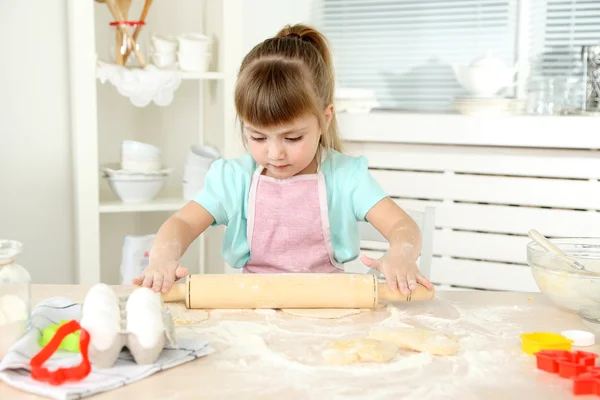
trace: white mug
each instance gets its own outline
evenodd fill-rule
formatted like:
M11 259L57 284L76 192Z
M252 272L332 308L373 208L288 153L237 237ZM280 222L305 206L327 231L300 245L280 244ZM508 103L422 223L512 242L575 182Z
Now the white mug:
M186 55L200 54L209 53L210 49L211 39L207 36L195 33L187 33L189 34L184 34L177 37L179 45L179 53Z
M176 64L177 58L175 53L154 53L151 57L153 64L160 68L163 68L172 67Z
M203 72L207 72L209 68L211 53L202 53L194 54L177 52L178 57L179 68L184 71Z
M170 36L154 34L152 37L152 41L154 52L159 53L175 53L177 50L178 42L174 37Z

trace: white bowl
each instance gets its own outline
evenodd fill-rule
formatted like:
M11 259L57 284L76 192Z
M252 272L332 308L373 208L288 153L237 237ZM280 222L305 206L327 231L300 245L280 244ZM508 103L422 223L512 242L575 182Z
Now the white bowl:
M145 160L135 159L123 157L121 163L121 168L126 171L144 173L144 174L155 173L160 172L163 166L161 160Z
M107 179L110 187L117 197L124 203L140 203L153 200L158 194L162 188L167 177L165 176L161 176L157 177L108 177Z
M124 140L121 145L121 153L128 158L154 160L162 158L162 150L155 146L145 143L137 141L129 140Z
M119 177L148 177L167 176L171 174L174 168L167 168L166 166L162 166L159 170L146 172L141 172L122 169L120 163L107 163L102 165L100 169L104 176Z

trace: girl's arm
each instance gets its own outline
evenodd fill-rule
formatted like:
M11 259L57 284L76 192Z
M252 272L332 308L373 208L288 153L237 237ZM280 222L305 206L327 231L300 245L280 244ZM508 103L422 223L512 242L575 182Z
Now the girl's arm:
M149 264L138 278L133 279L133 284L145 286L154 290L166 292L173 285L174 281L188 274L188 270L180 265L179 261L191 243L213 223L214 219L210 213L195 201L191 201L166 221L160 228L154 240L150 254Z
M428 288L433 288L428 279L419 272L416 261L421 252L422 240L421 232L416 222L391 199L387 197L377 203L366 215L366 219L390 242L390 250L380 259L372 259L364 255L361 256L361 261L367 266L378 270L384 274L388 286L393 290L400 288L400 292L407 295L416 288L417 281Z

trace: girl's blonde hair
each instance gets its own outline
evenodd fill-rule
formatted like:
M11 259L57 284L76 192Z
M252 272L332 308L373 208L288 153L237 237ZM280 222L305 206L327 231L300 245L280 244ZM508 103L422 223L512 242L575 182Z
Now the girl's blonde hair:
M287 123L308 113L313 114L318 118L322 133L320 143L326 150L333 149L341 152L342 148L336 118L334 113L327 130L323 129L326 125L324 114L326 107L334 102L334 75L332 61L326 38L318 30L302 24L287 25L274 37L266 40L254 47L245 57L241 65L235 90L235 105L242 129L244 121L258 127L269 127Z

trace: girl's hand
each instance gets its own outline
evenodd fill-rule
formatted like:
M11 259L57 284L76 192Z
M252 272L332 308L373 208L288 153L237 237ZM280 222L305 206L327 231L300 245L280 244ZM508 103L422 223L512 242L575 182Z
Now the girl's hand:
M406 260L401 257L396 257L386 254L378 259L372 259L363 254L360 259L366 266L379 271L384 275L387 285L393 290L400 290L402 294L407 295L417 287L418 282L430 290L434 287L427 278L421 274L415 262L411 262Z
M188 269L182 266L177 261L172 261L161 264L163 265L158 265L155 263L147 266L139 277L133 279L132 282L135 285L139 285L150 288L156 292L162 291L164 293L168 291L176 280L188 275Z

